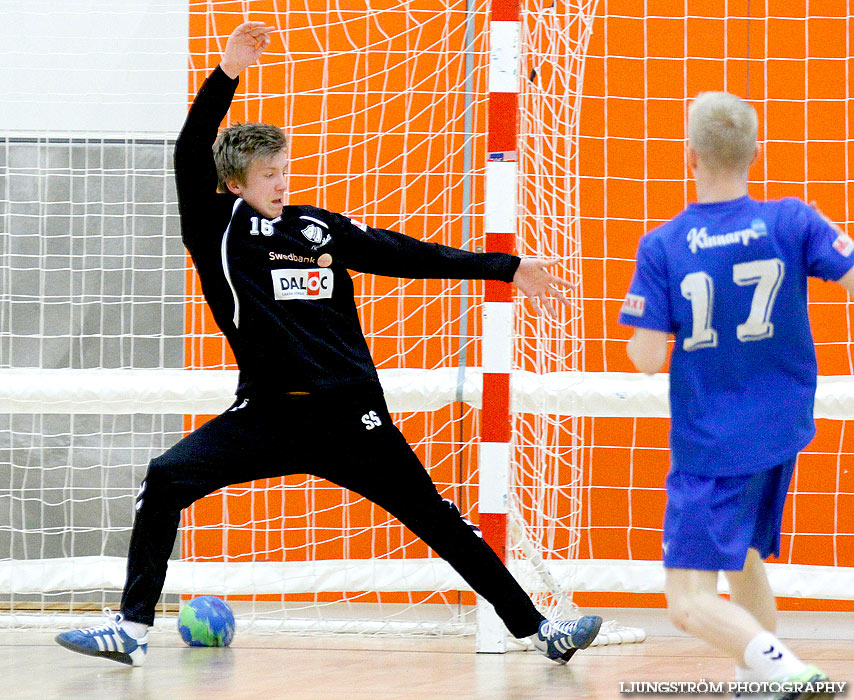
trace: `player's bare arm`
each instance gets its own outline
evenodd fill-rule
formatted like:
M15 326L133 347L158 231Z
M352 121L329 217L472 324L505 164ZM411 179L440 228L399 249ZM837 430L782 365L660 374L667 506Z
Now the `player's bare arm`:
M854 267L841 278L836 282L846 289L848 293L852 296L854 296Z
M270 35L276 28L259 21L249 21L243 23L236 28L228 38L220 65L221 69L232 79L237 78L243 70L256 63L271 42Z
M639 371L651 375L656 374L664 367L667 355L667 344L669 336L667 332L642 328L635 328L633 335L628 344L627 351L630 359Z
M820 209L815 201L811 201L810 204L815 211L819 214L824 221L840 235L845 235L845 231L835 222L831 219ZM849 294L854 296L854 267L836 282L846 289Z
M557 308L554 302L555 300L565 306L569 306L569 302L560 290L567 289L573 286L570 282L551 273L547 270L559 262L558 258L549 259L539 258L523 258L520 263L512 281L528 299L536 314L540 315L542 308L553 318L557 318Z

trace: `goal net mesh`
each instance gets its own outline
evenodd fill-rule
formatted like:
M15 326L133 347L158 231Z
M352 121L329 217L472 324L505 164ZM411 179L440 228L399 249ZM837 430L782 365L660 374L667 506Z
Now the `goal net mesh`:
M556 321L516 303L509 564L543 610L661 602L660 542L667 457L666 380L631 376L616 315L630 278L638 236L678 212L693 192L682 163L686 103L701 89L728 89L748 97L759 110L764 158L752 172L751 192L760 198L793 195L815 200L842 225L848 223L849 16L833 7L795 11L786 3L729 3L723 8L688 1L678 15L611 2L532 3L522 2L522 59L519 128L519 254L561 258L560 273L574 284ZM234 359L213 322L179 235L170 151L181 120L164 129L151 109L151 129L0 133L0 423L0 604L5 625L48 624L119 602L135 494L149 461L228 404L236 381ZM486 2L411 1L303 3L292 0L190 2L188 16L154 3L150 11L188 29L189 62L163 78L185 80L184 108L218 60L231 29L249 17L281 28L261 63L245 72L228 121L266 121L283 126L292 136L290 202L310 203L419 238L474 250L483 246L489 8ZM472 631L474 596L446 565L381 509L318 478L290 477L223 488L185 511L160 612L168 618L186 595L226 595L244 621L261 629L461 633ZM395 418L443 494L477 522L482 283L465 281L403 280L355 275L358 309ZM820 395L819 435L801 459L786 515L778 583L782 595L837 599L838 575L854 558L849 386L841 379ZM849 304L838 291L816 284L810 291L821 375L851 374ZM116 92L96 84L91 93L109 109ZM141 99L129 87L120 106L131 116ZM84 65L92 46L78 46L67 70ZM66 94L67 110L85 110L81 98ZM135 12L118 7L112 20L119 23Z

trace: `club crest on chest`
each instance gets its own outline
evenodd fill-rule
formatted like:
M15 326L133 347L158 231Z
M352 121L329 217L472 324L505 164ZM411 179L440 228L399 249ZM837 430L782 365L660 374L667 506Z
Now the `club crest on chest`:
M321 247L327 244L331 238L330 234L326 233L322 228L314 224L310 224L302 229L301 232L305 238L317 248Z

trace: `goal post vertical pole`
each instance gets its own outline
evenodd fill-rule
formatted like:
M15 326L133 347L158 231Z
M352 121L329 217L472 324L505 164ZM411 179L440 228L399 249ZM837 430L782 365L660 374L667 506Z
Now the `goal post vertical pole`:
M513 357L513 298L511 284L503 282L486 281L482 349L483 383L483 399L479 469L479 519L484 538L502 560L506 561L510 472L512 456L510 403L510 375ZM493 0L489 27L490 35L489 94L484 226L487 251L515 253L517 181L517 136L521 30L519 0ZM500 653L506 651L506 628L488 603L479 599L477 607L477 652Z

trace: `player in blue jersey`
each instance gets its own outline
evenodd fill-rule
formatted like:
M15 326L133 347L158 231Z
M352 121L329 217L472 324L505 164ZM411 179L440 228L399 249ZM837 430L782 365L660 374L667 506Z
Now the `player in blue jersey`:
M669 335L676 336L670 366L671 458L662 544L669 614L676 627L708 642L736 658L739 680L827 680L821 671L805 664L775 636L776 605L762 560L779 551L783 506L798 454L815 436L813 413L817 368L807 309L807 279L811 276L836 281L854 294L854 241L820 213L796 198L759 202L748 197L748 169L758 154L756 110L729 93L709 92L699 95L689 109L687 160L695 179L698 199L673 219L640 238L635 273L620 314L620 323L635 327L627 352L638 370L652 375L665 367ZM730 602L716 595L717 571L724 571L731 586ZM814 696L798 693L771 696L794 699Z

